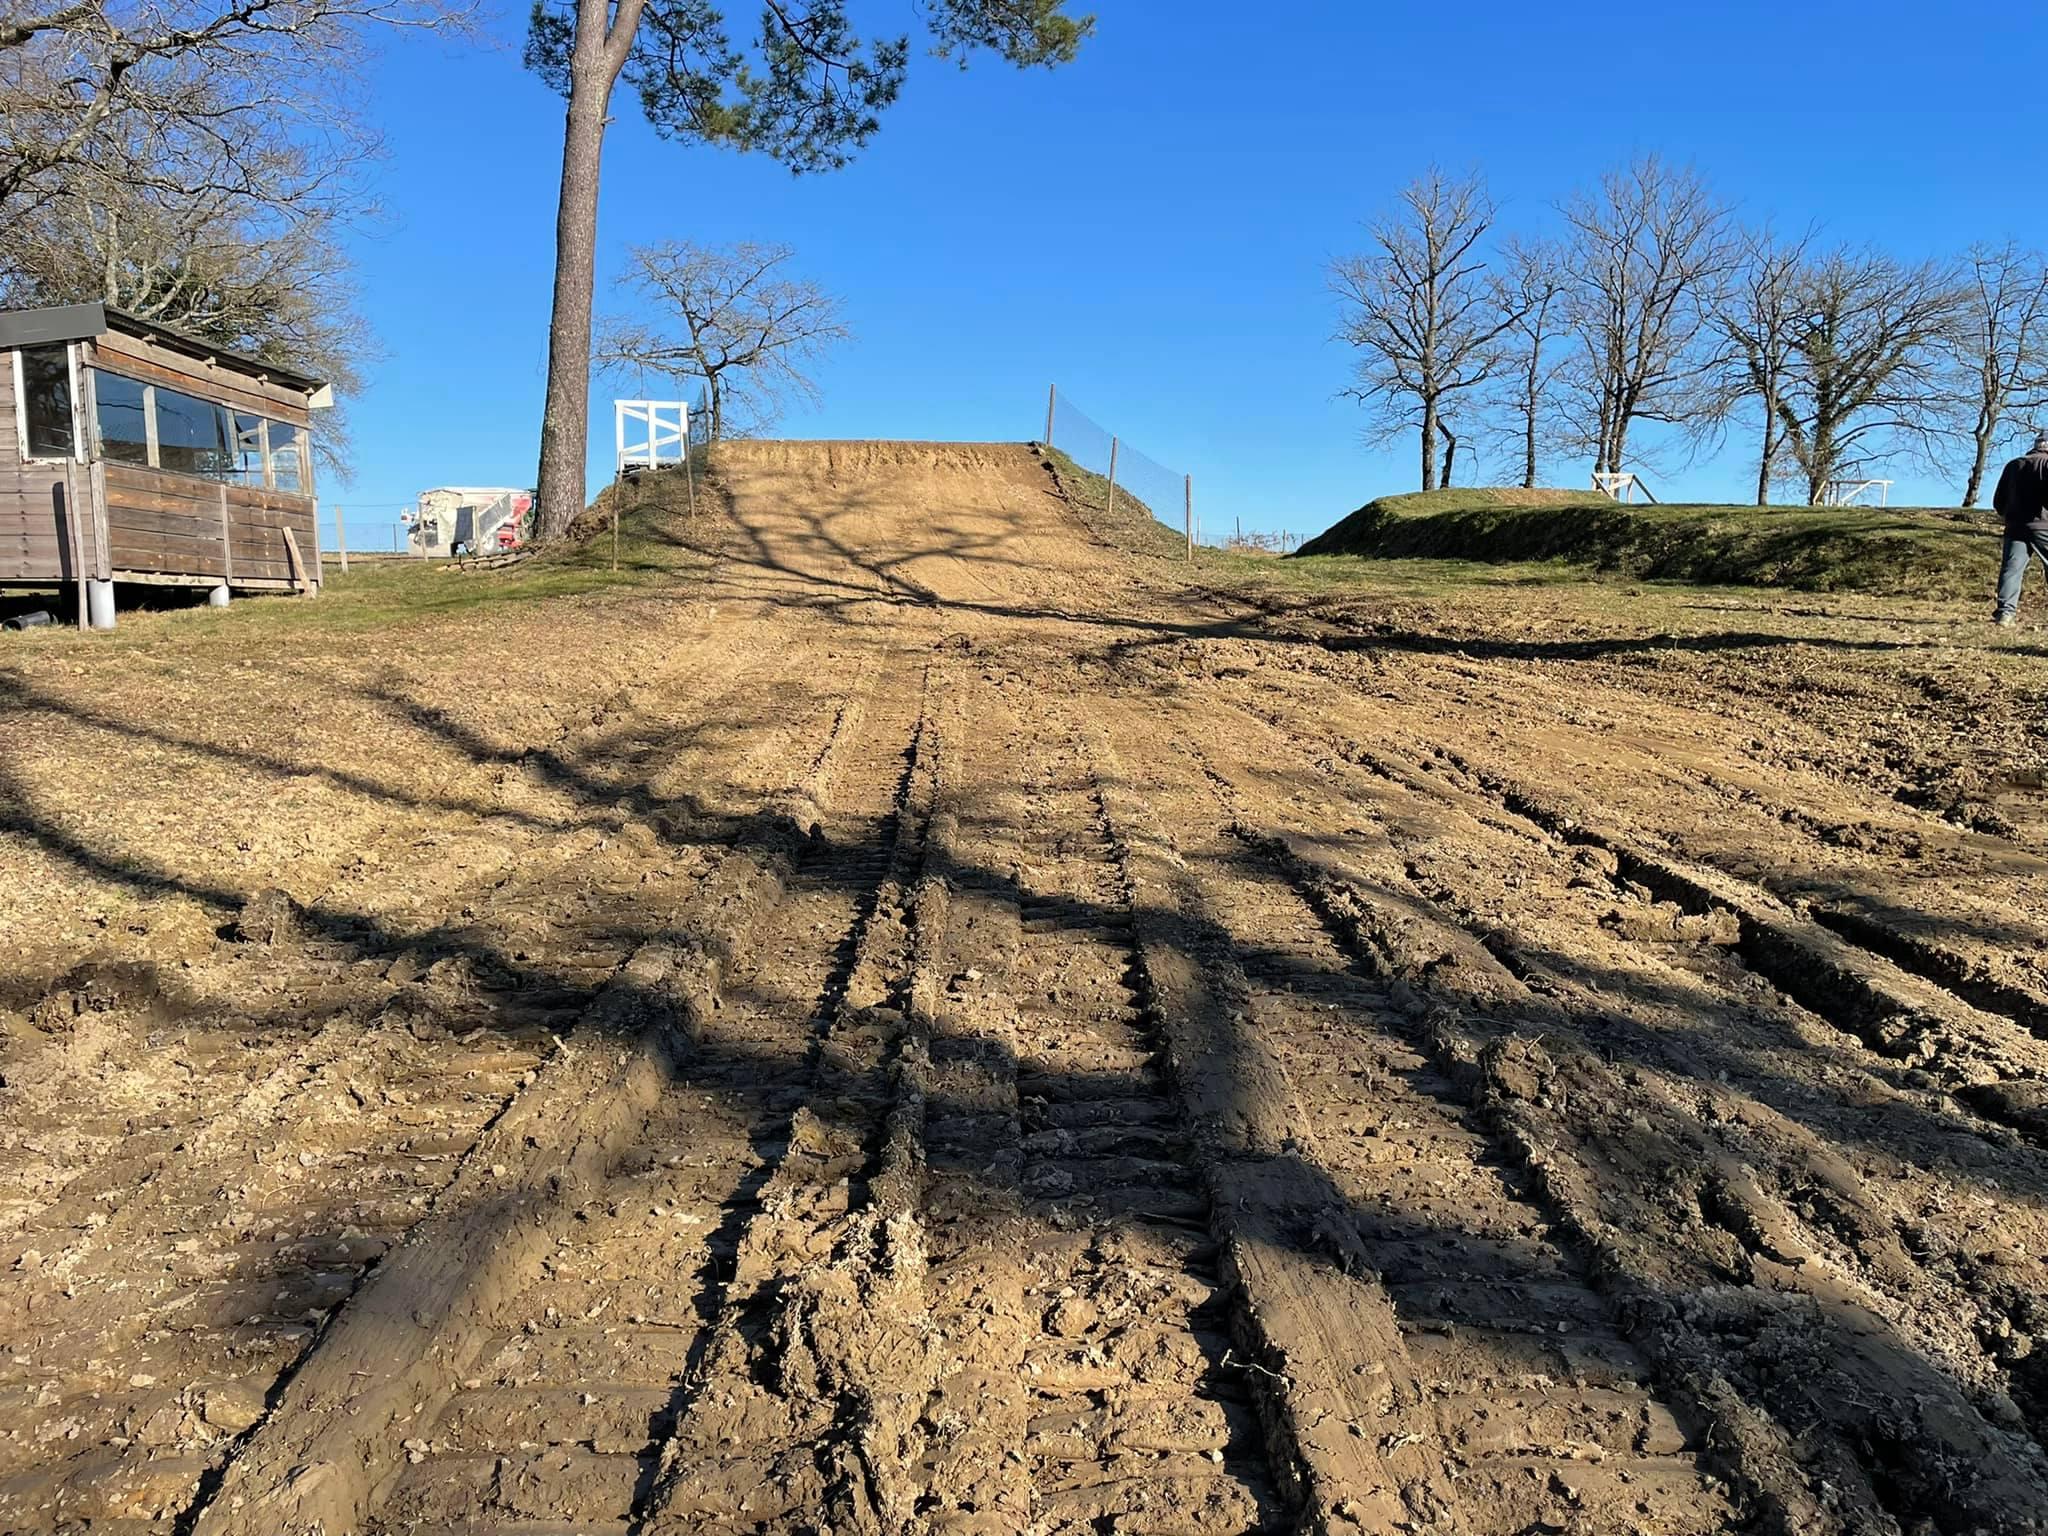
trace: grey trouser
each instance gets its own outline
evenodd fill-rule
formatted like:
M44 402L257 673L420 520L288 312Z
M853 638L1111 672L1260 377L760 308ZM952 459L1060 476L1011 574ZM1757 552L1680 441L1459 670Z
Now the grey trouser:
M1998 584L1996 617L2007 618L2016 614L2021 595L2023 580L2032 558L2038 556L2048 567L2048 529L2007 529L2004 538L2003 561Z

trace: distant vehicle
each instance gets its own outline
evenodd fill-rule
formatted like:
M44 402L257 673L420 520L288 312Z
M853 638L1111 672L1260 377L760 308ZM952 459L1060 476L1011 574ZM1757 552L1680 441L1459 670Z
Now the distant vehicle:
M519 548L527 535L526 523L533 506L533 491L515 488L442 487L421 491L409 529L409 552L424 558L445 558L458 554L497 553Z

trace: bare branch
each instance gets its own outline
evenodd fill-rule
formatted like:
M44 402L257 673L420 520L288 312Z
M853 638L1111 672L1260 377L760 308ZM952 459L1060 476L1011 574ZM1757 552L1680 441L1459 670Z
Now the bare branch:
M1340 300L1342 317L1337 337L1359 351L1354 384L1344 393L1371 408L1375 430L1382 439L1419 427L1423 489L1435 488L1438 472L1435 445L1446 403L1487 383L1503 360L1502 336L1520 319L1519 311L1501 306L1501 291L1487 280L1485 260L1476 254L1497 213L1478 177L1454 180L1433 168L1401 192L1398 208L1367 225L1374 251L1338 261L1330 270L1330 287Z
M1648 156L1603 177L1597 189L1574 196L1561 210L1569 227L1567 311L1581 350L1572 381L1579 435L1594 457L1595 471L1620 470L1628 459L1630 428L1640 420L1675 424L1695 431L1713 420L1713 353L1702 345L1721 285L1736 260L1727 211L1694 172Z
M607 321L595 353L601 363L703 381L712 437L770 427L791 395L814 401L818 392L808 370L832 344L849 338L836 301L811 281L785 275L794 254L787 246L747 243L722 248L674 242L631 249L631 269L621 285L649 297L665 314L654 320L618 317Z

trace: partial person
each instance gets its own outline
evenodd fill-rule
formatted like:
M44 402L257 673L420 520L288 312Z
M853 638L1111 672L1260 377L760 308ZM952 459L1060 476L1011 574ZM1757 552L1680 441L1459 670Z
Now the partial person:
M2030 452L2009 462L2002 473L1992 501L2004 524L2003 562L1998 584L1994 621L2002 627L2015 627L2024 577L2034 557L2039 557L2048 567L2048 428L2040 431Z

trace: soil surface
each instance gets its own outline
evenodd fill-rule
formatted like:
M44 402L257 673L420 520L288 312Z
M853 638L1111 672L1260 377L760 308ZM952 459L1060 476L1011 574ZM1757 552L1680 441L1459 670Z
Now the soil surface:
M1023 446L757 443L723 446L692 497L642 496L628 553L657 578L521 602L516 574L449 574L499 599L434 605L384 629L228 615L140 615L112 642L33 636L0 658L0 1533L1034 1533L2011 1533L2048 1531L2048 650L1926 604L1614 587L1314 593L1128 553Z

